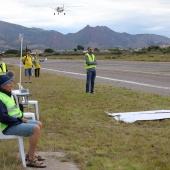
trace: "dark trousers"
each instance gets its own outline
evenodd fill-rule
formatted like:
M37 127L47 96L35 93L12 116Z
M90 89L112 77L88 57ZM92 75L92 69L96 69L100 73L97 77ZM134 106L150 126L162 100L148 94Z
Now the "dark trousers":
M35 77L39 77L40 75L40 68L36 68L38 69L35 69Z
M86 93L88 93L89 91L89 87L91 83L91 87L90 91L92 94L94 91L94 86L96 75L96 70L92 70L94 71L87 71L87 75L86 84Z

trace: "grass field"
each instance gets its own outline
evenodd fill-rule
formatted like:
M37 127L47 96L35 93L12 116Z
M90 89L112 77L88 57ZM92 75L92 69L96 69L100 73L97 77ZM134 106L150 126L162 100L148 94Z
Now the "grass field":
M170 97L162 96L151 94L137 92L116 87L96 84L95 87L96 95L89 95L85 94L85 81L65 77L58 75L43 73L42 71L40 78L33 78L33 83L22 84L24 87L29 89L32 95L31 98L39 101L39 105L40 119L43 124L43 130L39 142L37 150L46 152L50 151L64 151L67 155L60 161L66 161L73 160L81 170L170 170L170 142L169 138L170 134L170 120L141 121L130 124L115 121L112 117L107 116L103 111L118 112L167 109L170 110ZM0 170L23 170L21 161L18 155L18 145L16 140L4 141L6 140L0 140ZM16 77L14 81L14 89L18 89L17 82L19 82L19 68L10 66L8 67L16 73ZM24 143L26 149L28 145L28 139L24 137Z

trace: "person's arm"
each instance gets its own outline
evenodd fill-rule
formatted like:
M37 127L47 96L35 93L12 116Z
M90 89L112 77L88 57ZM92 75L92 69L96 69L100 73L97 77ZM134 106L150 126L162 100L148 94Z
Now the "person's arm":
M95 58L94 60L94 64L92 65L97 65L97 62Z
M25 56L20 59L23 61L24 61L26 57L27 56Z
M94 60L93 62L90 62L87 55L85 57L86 64L89 65L97 65L97 63L95 59Z
M43 62L48 59L46 58L44 59L39 59L39 62Z
M85 60L87 65L90 65L90 63L89 59L87 55L85 55Z
M39 62L44 62L46 60L44 59L39 59Z
M3 102L1 100L0 102L0 122L7 125L15 125L19 124L23 122L21 118L16 118L8 115L7 109Z
M32 60L32 63L35 67L36 64L35 60Z
M26 58L26 56L25 56L21 58L21 60L23 63L24 65Z

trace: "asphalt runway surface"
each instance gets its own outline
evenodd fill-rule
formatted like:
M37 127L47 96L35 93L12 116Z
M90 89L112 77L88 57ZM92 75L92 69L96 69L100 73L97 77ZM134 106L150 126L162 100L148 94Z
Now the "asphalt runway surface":
M170 62L145 62L125 61L97 60L98 65L96 69L97 71L96 83L116 86L137 91L155 94L167 96L170 96ZM63 75L68 77L72 77L78 79L86 80L86 71L84 67L84 60L49 60L49 59L42 63L41 64L41 71L56 74ZM18 66L21 64L19 58L14 58L6 59L2 59L8 64L12 64Z

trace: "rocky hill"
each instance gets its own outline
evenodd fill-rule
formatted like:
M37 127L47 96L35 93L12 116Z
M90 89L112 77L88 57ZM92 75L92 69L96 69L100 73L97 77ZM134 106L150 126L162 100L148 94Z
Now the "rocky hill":
M10 49L20 49L20 45L19 34L24 34L23 47L27 46L32 49L41 49L51 48L55 50L67 49L73 49L77 47L77 45L81 45L85 47L85 48L90 45L94 48L104 49L115 48L117 47L125 49L130 48L134 49L139 48L147 47L153 45L159 46L162 45L170 45L170 38L163 36L152 34L139 34L133 35L126 33L119 33L112 30L105 26L100 26L92 27L88 25L84 28L76 33L70 33L65 35L56 31L52 30L51 31L38 28L29 28L14 24L2 21L0 21L0 51L4 51Z

